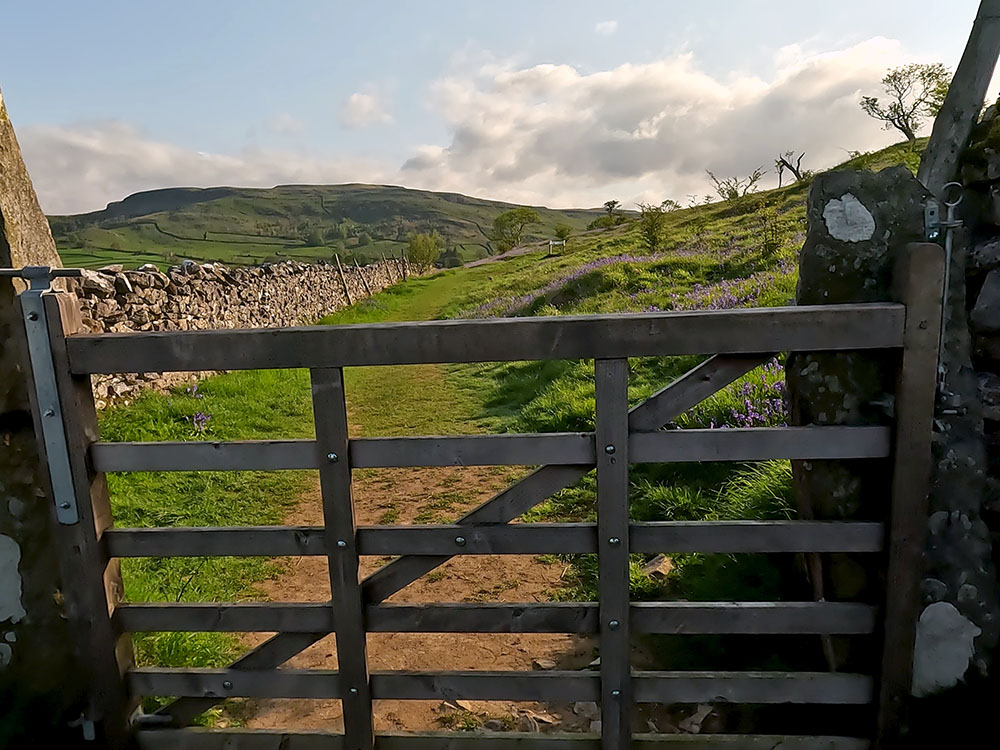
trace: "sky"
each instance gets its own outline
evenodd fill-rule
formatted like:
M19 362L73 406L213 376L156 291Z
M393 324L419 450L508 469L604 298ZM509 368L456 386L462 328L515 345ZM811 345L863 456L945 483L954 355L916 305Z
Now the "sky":
M957 65L978 5L977 0L951 0L947 12L928 0L840 0L836 2L751 0L593 2L589 0L464 0L268 1L174 0L170 3L61 0L5 0L0 40L0 87L44 211L63 214L95 210L136 191L173 186L272 186L277 184L363 182L401 185L553 207L592 207L614 198L627 207L638 201L688 200L711 191L706 169L720 176L745 175L790 149L806 153L802 166L816 170L899 140L859 110L860 95L877 93L885 70L911 61Z

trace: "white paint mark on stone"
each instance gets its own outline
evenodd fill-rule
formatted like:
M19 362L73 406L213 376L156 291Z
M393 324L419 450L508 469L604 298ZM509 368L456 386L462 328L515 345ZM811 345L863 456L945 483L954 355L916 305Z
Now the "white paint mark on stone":
M9 643L15 643L17 640L17 636L15 632L8 632L4 634L4 640Z
M961 614L955 606L948 602L936 602L925 608L918 621L915 647L912 692L915 697L925 697L957 684L964 675L974 654L974 640L982 633L981 629Z
M873 237L876 227L873 216L863 204L851 193L846 193L839 198L830 200L823 210L823 217L829 234L836 239L847 242L860 242L869 240Z
M11 538L5 535L0 535L0 621L9 620L15 623L22 619L26 614L21 602L21 579L18 569L20 558L20 550L16 542Z
M6 667L11 662L13 655L13 651L10 645L4 643L0 643L0 668Z

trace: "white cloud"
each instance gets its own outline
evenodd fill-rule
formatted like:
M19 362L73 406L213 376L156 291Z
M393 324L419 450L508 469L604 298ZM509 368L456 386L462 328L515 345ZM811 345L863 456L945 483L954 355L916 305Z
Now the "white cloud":
M376 93L355 92L348 97L341 110L341 122L348 128L359 128L392 122L392 117L385 108L381 99Z
M173 144L149 139L132 127L117 122L105 122L75 127L26 127L19 130L18 135L25 161L45 212L60 214L94 210L137 191L174 186L206 187L223 185L261 187L292 183L331 183L355 181L384 182L396 176L395 172L375 163L354 159L323 160L299 153L248 148L234 154L204 153Z
M596 24L594 29L595 33L603 35L610 35L616 32L618 24L616 20L610 20L606 21L603 21Z
M449 146L429 145L419 149L403 167L404 183L551 205L598 205L610 196L626 201L670 197L685 203L685 195L707 193L706 168L721 175L745 174L762 165L769 168L778 153L791 149L808 152L803 164L809 168L827 167L844 159L846 150L876 149L897 139L862 113L857 103L862 92L875 91L886 69L909 59L897 41L875 38L846 49L821 54L788 47L775 55L776 72L768 79L733 73L723 78L706 73L691 54L586 74L568 65L539 65L527 68L492 66L439 81L434 88L436 108L446 119L454 134Z
M170 186L270 186L283 183L386 182L526 203L556 206L596 206L613 197L627 204L671 198L686 204L688 194L703 195L711 190L706 168L721 176L746 175L758 166L769 167L780 151L805 151L804 167L822 169L846 159L846 150L872 150L898 139L863 114L857 103L862 92L876 91L886 69L910 60L897 41L875 38L845 49L824 53L793 46L776 52L773 75L763 78L737 74L713 77L689 54L587 74L569 65L512 66L481 57L478 66L460 66L463 72L434 83L430 104L452 133L448 141L424 144L402 166L351 158L318 159L300 152L248 148L232 153L204 153L147 137L133 128L114 122L68 127L25 127L18 134L45 211L56 213L92 210L137 191ZM353 96L353 122L385 122L389 117L373 90ZM272 124L293 125L279 117Z

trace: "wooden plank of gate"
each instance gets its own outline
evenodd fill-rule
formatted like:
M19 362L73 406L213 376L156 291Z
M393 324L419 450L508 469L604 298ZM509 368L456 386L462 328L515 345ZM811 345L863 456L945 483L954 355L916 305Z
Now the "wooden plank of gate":
M512 465L529 466L541 464L580 465L592 465L594 461L593 433L548 433L544 434L523 434L363 438L350 441L351 466L357 468L423 467L428 466L489 466Z
M896 388L896 441L894 457L889 531L884 640L878 714L877 745L888 748L899 741L901 715L911 688L916 625L921 606L920 581L922 574L922 558L926 535L932 456L931 448L935 401L944 272L943 252L940 246L928 243L910 244L898 263L895 274L896 294L907 306L905 342Z
M595 395L596 411L598 547L602 745L603 750L626 750L630 747L631 731L632 697L629 601L629 516L628 493L629 472L628 383L628 361L624 359L595 361Z
M732 355L713 355L693 368L629 411L630 430L652 430L660 427L768 360L773 354L747 353ZM549 465L535 471L464 516L458 523L506 523L522 514L550 495L578 481L588 470L582 467ZM450 559L451 555L434 557L403 557L384 566L364 580L362 588L367 602L380 602ZM276 667L327 635L327 631L312 634L292 633L276 635L243 656L232 665L237 668L254 669ZM175 724L184 725L219 701L211 698L177 700L158 710L157 715L170 715Z
M723 430L691 429L631 434L630 451L631 463L789 459L827 459L881 457L889 455L890 429L877 426L819 426L774 428L738 428ZM349 457L353 468L549 464L590 466L594 463L594 433L567 433L405 437L399 438L360 438L349 441ZM217 471L314 469L319 467L314 440L264 440L260 441L211 442L195 441L134 443L94 443L90 449L95 468L103 472L138 471Z
M773 351L831 351L895 348L902 345L903 308L892 302L691 312L444 321L268 329L104 334L73 336L67 343L74 373L94 374L142 371L181 371L332 367L656 356Z
M343 750L343 735L326 732L304 732L232 729L222 731L196 728L178 730L149 730L137 732L138 750ZM512 733L493 734L458 732L401 732L378 734L376 740L379 750L599 750L601 741L596 735L583 733ZM635 734L632 740L634 747L649 750L656 748L683 750L832 750L869 750L870 742L861 738L760 735L713 735Z
M74 295L48 294L43 297L59 402L69 454L73 486L79 519L75 524L54 523L55 551L63 584L61 591L79 665L88 672L89 696L84 718L97 723L100 737L108 748L124 748L129 744L128 717L135 704L121 675L133 662L131 641L124 637L111 618L111 612L123 596L124 590L117 561L109 561L98 536L113 524L109 495L104 475L93 471L87 460L86 447L98 438L97 415L89 376L71 376L66 355L66 336L83 328L77 301ZM55 405L34 404L37 415Z
M890 450L890 429L879 426L818 426L812 427L737 428L729 429L690 429L632 434L629 439L630 463L740 461L760 461L776 459L834 459L887 457Z
M630 605L630 625L635 633L713 634L869 634L875 629L875 608L866 604L845 602L637 602ZM524 603L500 604L436 603L432 604L385 604L366 607L365 617L368 632L553 633L596 633L599 609L595 603ZM194 604L154 603L120 605L115 612L116 623L126 632L316 632L329 625L332 614L330 603L282 603Z
M863 705L872 702L873 679L865 675L823 672L749 672L709 671L637 672L631 677L636 701L689 704L718 701L753 704ZM458 696L472 700L559 701L595 701L603 695L605 679L595 673L583 671L476 671L432 672L374 672L370 677L372 694L376 699L403 700L453 699ZM146 695L171 695L237 697L331 699L348 693L347 677L332 670L298 669L265 670L134 668L126 674L129 683L138 693ZM615 742L617 735L609 736L604 724L604 741ZM627 721L616 729L629 734ZM620 706L617 695L607 697ZM602 650L602 672L607 653ZM604 710L605 720L612 717Z
M311 369L312 395L318 454L321 458L320 478L328 552L330 585L335 615L331 624L336 635L337 653L345 729L345 743L348 750L374 750L374 732L371 689L368 670L362 596L359 579L359 560L348 448L348 425L342 369Z
M872 522L798 521L731 521L723 522L645 522L629 524L630 546L635 553L677 553L681 552L728 553L878 552L883 549L884 525ZM501 525L430 525L414 527L357 527L357 548L360 555L403 555L440 556L454 551L466 554L584 554L597 552L596 525L584 522ZM327 531L321 527L167 527L108 529L101 538L109 557L322 556L330 554Z

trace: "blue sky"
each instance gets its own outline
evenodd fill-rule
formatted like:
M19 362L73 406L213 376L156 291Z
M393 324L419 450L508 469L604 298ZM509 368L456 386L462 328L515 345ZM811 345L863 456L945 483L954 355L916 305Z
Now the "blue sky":
M734 174L772 163L778 149L805 149L809 167L828 166L849 150L868 150L894 140L856 109L858 95L873 92L886 67L912 60L958 62L978 2L957 0L928 22L937 5L903 0L804 2L543 2L321 2L314 0L143 3L12 2L4 9L5 31L0 51L0 85L44 207L51 212L92 210L136 190L173 185L241 184L266 186L286 182L387 182L551 205L596 205L613 196L628 201L696 194L706 190L704 168Z

